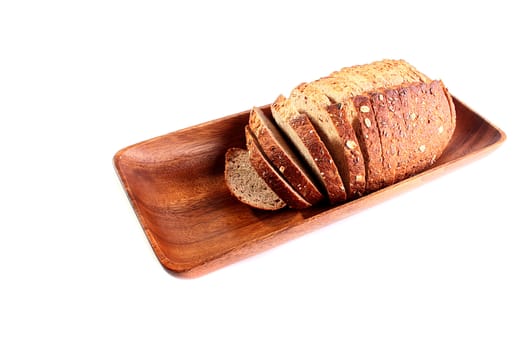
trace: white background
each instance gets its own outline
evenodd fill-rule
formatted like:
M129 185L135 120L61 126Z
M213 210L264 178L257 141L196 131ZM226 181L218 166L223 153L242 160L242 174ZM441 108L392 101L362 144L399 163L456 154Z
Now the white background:
M236 2L224 1L4 1L0 3L0 196L1 200L0 269L0 349L117 349L121 348L236 349L309 348L320 349L525 349L525 262L523 160L524 95L523 12L512 1L480 2L327 1L287 3L283 1ZM180 279L166 273L157 260L135 216L112 166L112 156L122 147L176 130L268 103L301 82L312 80L343 67L384 58L403 58L431 77L442 79L453 94L507 133L508 140L489 156L388 201L257 256L196 279Z

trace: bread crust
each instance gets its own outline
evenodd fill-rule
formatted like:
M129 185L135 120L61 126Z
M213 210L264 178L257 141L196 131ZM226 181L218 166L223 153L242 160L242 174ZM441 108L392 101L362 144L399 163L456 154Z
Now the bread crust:
M373 112L372 114L375 118L378 130L379 140L381 147L381 156L383 169L382 172L382 184L386 186L390 185L394 182L397 165L397 144L394 142L393 135L396 131L396 127L395 120L393 120L393 111L390 111L384 91L379 91L368 94Z
M365 159L366 179L367 182L366 187L366 192L373 192L385 186L385 180L383 174L383 155L378 127L372 106L371 98L367 95L358 95L352 99L353 106L357 114L357 118L354 119L353 127L356 131L360 146Z
M297 208L306 207L301 199L310 205L319 202L322 190L332 205L358 197L400 181L431 167L443 153L455 130L456 115L453 98L440 80L431 80L404 60L384 60L369 64L345 68L310 83L302 83L292 90L289 98L280 95L270 107L276 125L258 109L253 109L246 131L247 146L250 151L250 159L257 173L290 206ZM308 172L309 168L322 188L316 188L306 181ZM285 147L279 137L281 131L294 147ZM304 169L297 166L295 157L304 161Z

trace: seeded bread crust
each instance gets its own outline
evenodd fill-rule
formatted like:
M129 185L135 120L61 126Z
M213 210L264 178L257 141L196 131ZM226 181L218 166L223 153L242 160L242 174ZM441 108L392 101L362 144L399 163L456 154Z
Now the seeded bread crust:
M275 193L264 181L258 174L252 166L249 157L248 151L240 148L229 148L225 155L225 170L224 172L225 182L231 194L241 202L255 208L265 210L276 210L284 208L287 204L281 199Z
M366 178L366 191L371 192L375 191L385 186L385 179L383 175L384 171L383 162L383 155L378 127L372 106L372 101L368 95L359 95L352 99L353 106L346 109L358 114L354 121L353 126L355 131L365 160Z
M386 186L393 184L395 181L395 176L398 160L398 149L394 134L397 128L393 113L393 106L389 106L384 91L379 91L368 94L377 125L382 154L382 163L383 169L382 173L383 183Z
M418 173L432 165L440 157L452 135L455 127L455 110L450 108L448 101L448 92L439 80L428 83L414 84L407 86L408 110L405 116L405 120L410 141L408 146L409 158L406 172L408 176Z
M296 152L291 148L279 130L273 123L273 122L260 108L254 107L250 113L249 122L249 127L262 151L273 166L304 199L311 204L315 204L324 198L314 182L309 169L303 165L301 160L296 156Z
M333 124L342 143L345 161L343 168L340 172L346 174L347 183L345 185L348 199L353 199L362 196L366 190L366 173L364 159L354 128L344 112L342 102L330 105L327 110L330 115Z
M272 114L277 124L295 146L302 157L310 167L320 183L323 185L329 200L333 204L338 203L346 200L346 193L344 185L334 161L328 150L315 129L307 115L298 112L288 99L281 95L276 100L271 106Z
M406 124L403 116L405 112L404 110L399 88L395 89L385 89L383 92L387 102L387 107L389 111L390 119L388 120L391 140L390 153L396 158L394 162L395 166L394 173L394 183L406 178L406 173L407 159L409 158L407 146L407 133Z
M267 159L261 150L248 125L245 128L246 143L251 164L258 174L275 193L290 207L296 209L303 209L311 206L311 203L307 202L301 195L294 190L282 176L274 168Z
M362 89L355 94L358 94L368 91L373 91L378 89L398 86L405 83L420 82L429 82L430 80L424 75L418 71L404 60L382 60L363 65L342 68L339 72L335 72L335 76L342 76L349 80L353 81Z

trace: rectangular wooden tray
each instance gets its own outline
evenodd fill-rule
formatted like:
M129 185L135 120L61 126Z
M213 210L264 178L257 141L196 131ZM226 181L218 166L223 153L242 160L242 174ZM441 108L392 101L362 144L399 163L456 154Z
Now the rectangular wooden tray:
M244 128L248 121L249 111L228 116L148 140L122 149L114 157L115 168L142 227L158 259L167 270L179 276L196 277L260 252L367 208L390 197L488 153L502 143L506 137L503 131L492 125L454 97L457 113L457 125L452 140L442 156L433 167L417 175L356 200L335 206L323 205L300 211L288 209L272 212L254 210L239 202L230 195L225 185L223 176L225 151L230 147L245 147Z

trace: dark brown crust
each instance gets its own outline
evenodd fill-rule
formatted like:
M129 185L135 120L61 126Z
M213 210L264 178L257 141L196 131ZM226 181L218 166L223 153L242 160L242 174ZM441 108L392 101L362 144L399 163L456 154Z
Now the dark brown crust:
M357 113L357 118L354 119L353 127L356 132L359 143L365 159L365 165L367 176L367 192L371 192L384 187L383 166L382 151L379 133L377 125L369 96L363 95L353 97L352 101Z
M250 113L249 124L250 129L255 137L262 151L273 166L304 199L311 204L315 204L324 198L322 194L318 189L307 172L307 167L299 164L300 160L295 157L293 151L279 131L277 127L272 127L272 120L264 114L262 110L254 107ZM267 118L264 121L260 118Z
M366 172L364 162L364 158L355 132L349 119L344 110L342 103L337 103L328 107L328 111L337 132L342 142L344 148L344 152L346 169L340 169L347 175L342 177L344 181L347 195L347 199L353 199L362 196L366 190Z
M441 143L441 149L444 150L452 136L455 129L455 125L456 115L453 101L451 96L446 88L440 80L432 81L430 85L430 92L433 97L436 104L435 108L435 112L439 117L444 127L443 132L440 137Z
M381 145L383 171L382 176L383 184L387 186L394 183L397 164L397 146L393 139L393 135L396 131L397 128L393 119L393 111L389 110L386 97L383 91L377 91L369 94L371 105L378 129L379 141Z
M246 143L250 158L250 162L259 175L276 194L290 207L296 209L303 209L311 206L311 203L308 202L290 186L286 180L276 171L266 158L259 146L248 126L246 126L245 129Z
M409 135L411 131L410 132L409 117L408 119L409 111L409 88L406 86L402 86L397 89L399 97L401 120L404 126L403 148L402 149L403 152L400 156L398 162L398 172L397 181L403 180L408 177L408 168L411 158L412 139Z
M395 148L396 154L396 158L394 176L394 183L399 181L405 178L406 167L409 157L407 145L407 134L406 123L403 117L407 107L403 102L403 94L401 88L397 89L385 89L384 93L386 97L387 107L389 109L391 118L390 120L392 141L392 148Z
M452 96L451 95L448 90L441 81L439 81L442 89L442 91L445 96L449 106L449 112L450 120L448 124L449 126L449 130L447 130L447 135L449 139L449 141L454 132L456 125L456 112L455 107ZM447 143L448 145L448 140Z
M418 83L406 85L408 109L404 117L407 127L407 131L409 143L407 147L410 153L405 176L407 177L423 171L433 164L441 155L444 149L448 143L455 127L454 122L455 118L448 102L447 92L440 81L433 81L429 83Z
M307 115L303 114L299 114L289 120L289 124L294 130L316 163L320 171L321 175L320 181L324 186L328 196L330 203L334 204L342 202L346 200L346 193L345 188L336 166L324 143L323 143Z

